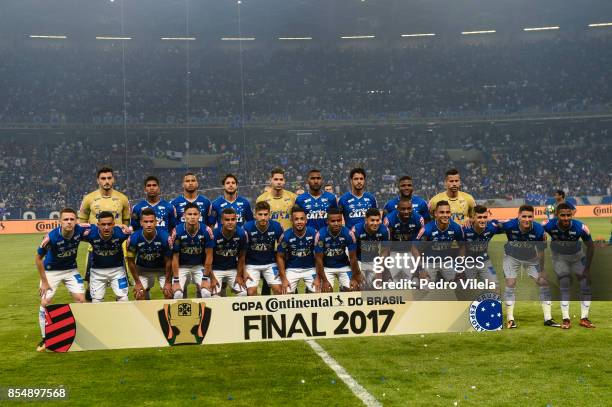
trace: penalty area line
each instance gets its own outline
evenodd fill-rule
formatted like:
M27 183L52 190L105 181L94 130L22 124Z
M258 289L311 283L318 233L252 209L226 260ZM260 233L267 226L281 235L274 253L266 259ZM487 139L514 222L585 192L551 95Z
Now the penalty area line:
M306 342L317 354L335 373L347 386L363 403L366 407L382 407L382 404L350 375L332 356L327 353L321 345L314 340L306 340Z

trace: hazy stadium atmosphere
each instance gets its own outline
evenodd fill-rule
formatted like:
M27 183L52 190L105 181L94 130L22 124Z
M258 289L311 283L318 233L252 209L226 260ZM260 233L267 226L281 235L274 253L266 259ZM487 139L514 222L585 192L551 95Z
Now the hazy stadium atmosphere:
M611 287L612 189L612 2L605 0L510 0L499 2L480 0L151 0L5 0L0 8L0 261L5 276L0 283L2 358L6 363L0 378L1 401L12 388L67 388L69 404L226 405L468 405L603 406L612 404L609 363L612 316L611 294L599 290L591 308L594 330L579 327L581 303L571 298L572 330L543 328L538 291L527 274L518 276L517 319L521 328L478 333L450 329L444 333L227 344L110 350L62 354L34 352L38 340L39 278L33 257L45 234L9 234L7 227L14 220L59 218L61 208L79 209L84 196L97 189L97 169L109 166L115 171L115 189L127 195L131 206L145 198L145 177L159 177L162 197L169 201L183 193L183 174L192 172L198 177L200 193L211 200L223 195L222 180L229 172L238 178L238 192L253 205L270 184L270 170L283 168L287 191L308 192L308 170L318 169L337 198L351 190L350 171L359 166L367 172L365 190L375 196L380 209L397 194L400 177L411 175L415 194L427 201L445 189L445 173L455 167L461 175L461 189L489 208L547 207L556 206L555 191L564 191L568 202L593 216L581 218L597 244L594 262L598 279ZM558 284L548 250L544 266L553 292L553 316L560 321ZM504 296L502 236L494 237L493 260ZM61 285L52 303L71 303L70 293ZM87 248L78 249L78 270L85 277ZM164 295L155 287L150 296L161 302ZM572 279L574 293L582 293L579 279ZM110 287L105 301L114 301Z

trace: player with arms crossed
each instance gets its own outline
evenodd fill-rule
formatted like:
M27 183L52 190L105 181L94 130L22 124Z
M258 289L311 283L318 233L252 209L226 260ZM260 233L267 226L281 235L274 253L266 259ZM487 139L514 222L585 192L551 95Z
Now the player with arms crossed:
M293 227L283 232L278 245L276 259L279 270L279 276L282 284L281 289L283 294L291 293L295 291L300 280L304 281L307 293L312 293L316 292L314 282L317 275L315 265L314 251L317 232L314 228L307 226L307 217L304 209L297 205L292 208L291 218Z
M172 269L173 273L172 286L174 298L187 298L188 284L195 283L198 297L210 297L212 292L211 287L216 287L217 282L212 272L214 242L213 231L200 220L202 217L199 206L194 202L188 202L183 208L184 222L177 226L172 236L173 246Z
M89 243L93 249L93 255L91 260L90 279L90 291L93 302L102 302L104 299L107 285L110 285L116 297L116 301L129 301L128 294L129 292L127 275L125 267L125 260L123 252L123 244L129 237L125 226L121 227L115 225L114 215L110 212L104 211L98 215L98 225L91 225L91 230L85 234L83 240Z
M253 220L253 215L250 202L244 197L238 194L238 181L236 176L232 174L226 174L221 182L222 183L224 191L222 196L220 196L212 202L211 212L209 224L219 226L221 225L221 214L224 209L229 207L234 209L236 213L238 226L242 226L247 222Z
M303 208L307 215L308 223L307 225L317 230L317 231L326 226L327 209L337 207L337 200L334 194L322 190L322 180L321 171L317 169L311 169L308 173L308 182L309 190L297 197L295 204Z
M247 294L250 296L257 295L257 291L262 275L274 294L281 294L282 288L275 257L276 251L276 246L283 233L280 223L270 219L270 207L268 203L264 201L256 202L255 209L255 220L247 222L244 226L248 241L247 245L246 262L246 280Z
M402 198L411 199L412 203L413 211L422 216L425 222L431 221L431 218L427 202L422 198L414 194L413 179L407 175L401 177L398 184L399 196L393 198L386 203L384 207L384 211L387 215L391 214L395 210L396 210L399 203Z
M440 193L431 198L429 205L431 211L435 210L437 202L444 200L450 204L452 219L461 225L463 225L473 217L474 209L476 205L474 198L469 194L460 190L461 188L461 180L458 170L454 169L450 169L445 174L445 183L446 191Z
M560 327L560 325L552 319L551 306L551 292L544 268L544 251L546 247L546 235L542 225L534 221L534 208L530 205L522 205L519 209L517 218L501 223L502 230L506 233L508 241L504 247L503 269L505 278L505 295L507 315L507 328L512 329L517 327L514 317L515 291L516 281L518 273L522 267L527 271L528 275L534 279L539 287L541 301L544 317L544 325L551 327Z
M84 236L89 230L88 225L78 225L76 211L70 208L65 208L60 211L60 226L52 230L45 236L37 250L35 262L40 278L39 294L41 299L39 310L39 323L42 337L42 341L38 344L37 351L41 352L45 350L45 340L46 306L51 303L60 283L63 283L71 294L74 301L81 303L85 301L83 280L77 268L77 255L79 243L83 240Z
M366 179L366 173L364 169L360 168L355 168L350 171L349 177L351 184L351 191L343 194L338 201L338 207L341 209L346 227L350 229L357 224L364 220L366 211L370 208L377 208L377 201L373 194L365 191Z
M573 218L574 210L570 204L564 202L557 204L555 218L544 224L544 229L552 238L551 246L553 269L558 278L561 296L562 323L561 328L569 329L571 325L569 306L571 283L571 276L573 273L580 282L581 302L581 313L580 326L591 328L595 327L588 318L591 301L591 288L590 269L595 250L593 241L588 227L581 222ZM579 240L583 241L587 248L586 257Z
M495 235L503 232L499 223L495 220L489 220L489 212L488 208L482 205L477 205L474 209L475 214L471 226L463 228L466 244L466 255L475 259L479 256L483 258L483 267L474 267L466 268L465 274L467 279L472 279L476 278L482 281L494 282L497 288L498 281L496 273L488 254L488 249L489 243Z
M327 218L327 226L320 230L315 240L315 261L317 276L313 284L317 292L333 292L334 277L338 278L340 291L359 290L363 280L359 267L356 251L357 247L355 236L347 227L342 225L342 211L337 208L329 208Z
M356 239L357 247L357 257L360 269L364 277L364 281L363 290L372 290L374 287L374 279L382 279L382 273L374 273L374 259L379 256L386 257L390 254L388 245L384 243L390 241L390 233L387 227L382 223L380 211L375 208L371 208L366 211L365 220L354 226L352 231Z
M222 284L226 283L236 295L243 296L247 294L245 288L245 263L248 238L243 228L237 226L237 213L232 207L223 209L221 213L221 224L214 229L213 234L215 245L213 257L213 273L217 280L217 284L215 292L222 296L226 296L225 290L221 290Z
M134 291L136 300L150 299L150 290L157 280L165 298L173 298L171 278L172 274L172 240L165 229L157 226L156 212L148 206L140 211L140 228L128 238L128 265L135 282Z
M176 211L174 206L165 200L161 199L161 193L159 179L154 176L148 176L144 182L145 193L147 197L136 204L132 210L131 225L134 231L141 229L141 212L146 208L151 208L156 216L157 226L165 230L169 234L171 234L177 223Z
M210 221L211 209L211 201L204 196L197 193L199 186L198 180L195 174L191 172L186 172L183 177L183 194L177 197L170 202L175 208L177 223L185 222L184 214L187 203L193 203L197 205L201 215L199 221L206 224Z

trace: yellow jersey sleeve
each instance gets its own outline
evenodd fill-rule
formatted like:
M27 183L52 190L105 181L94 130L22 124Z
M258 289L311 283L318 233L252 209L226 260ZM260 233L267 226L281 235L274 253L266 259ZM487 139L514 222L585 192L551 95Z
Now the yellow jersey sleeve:
M78 218L80 223L89 223L91 208L91 204L92 198L91 194L86 194L83 199L80 207L79 210Z

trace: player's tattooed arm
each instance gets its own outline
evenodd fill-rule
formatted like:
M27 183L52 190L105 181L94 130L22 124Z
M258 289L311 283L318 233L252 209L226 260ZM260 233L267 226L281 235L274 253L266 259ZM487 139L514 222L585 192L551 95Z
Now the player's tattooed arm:
M246 272L246 266L245 268L246 258L246 251L242 249L239 253L237 268L236 283L245 290L246 286L246 280L250 280L251 278Z
M176 252L172 254L172 260L171 264L172 270L172 289L173 293L183 290L182 289L181 285L180 287L179 278L179 259L180 253Z
M130 256L130 251L127 258L127 262L130 273L132 275L134 282L134 296L136 300L141 300L145 298L145 291L143 286L139 278L139 275L134 256Z
M314 281L313 284L316 292L331 292L332 287L326 277L324 271L323 259L324 253L315 253L315 263L317 276Z
M276 262L278 267L279 273L279 277L281 281L281 294L287 294L290 286L288 281L286 277L286 268L285 257L284 253L276 252Z
M173 298L172 282L172 257L164 256L165 282L164 286L162 290L165 298L168 299Z
M357 258L356 251L349 251L349 255L350 267L352 272L352 276L350 282L350 286L352 291L359 291L363 282L363 275L361 272Z

